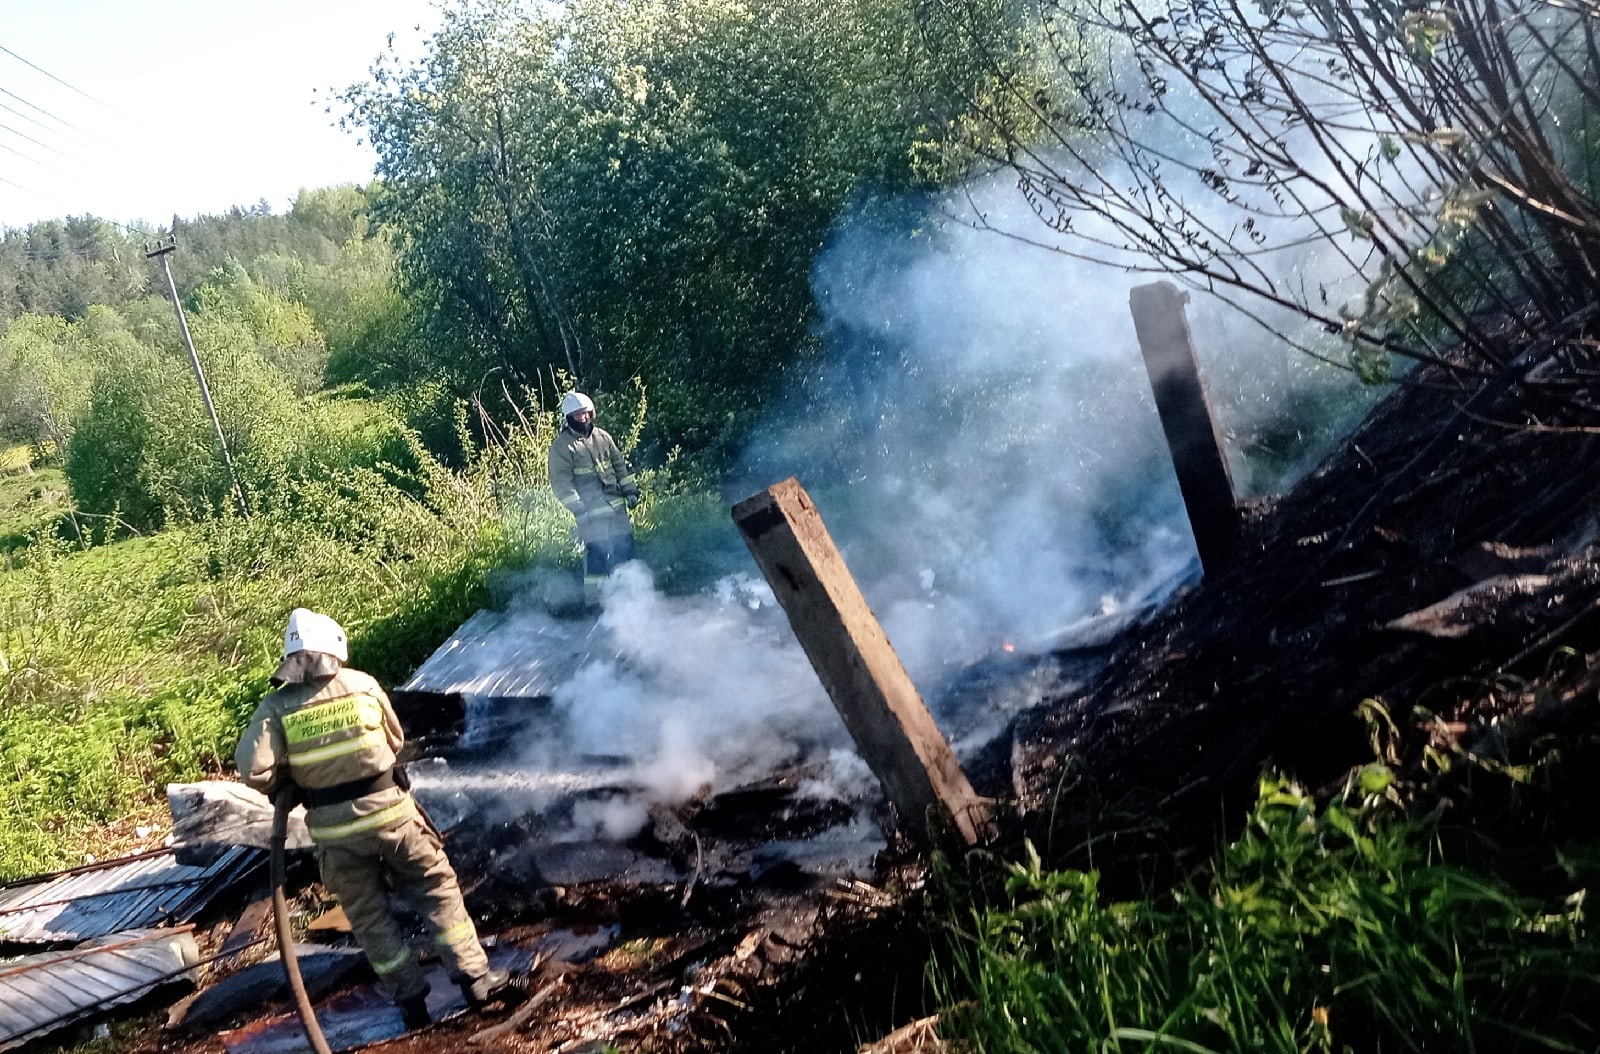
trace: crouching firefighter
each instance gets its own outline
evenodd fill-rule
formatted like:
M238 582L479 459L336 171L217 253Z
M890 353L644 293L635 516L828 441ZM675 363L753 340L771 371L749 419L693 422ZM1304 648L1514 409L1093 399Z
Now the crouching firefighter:
M566 423L553 440L548 455L548 480L553 493L574 516L585 549L584 604L592 608L598 604L601 586L616 566L635 558L634 538L628 511L640 502L640 492L626 459L609 433L594 425L595 405L588 395L576 391L565 394L560 405Z
M307 807L306 819L324 883L342 904L353 933L386 990L399 1007L408 1031L431 1022L425 1000L430 988L415 953L406 944L388 900L391 892L405 898L425 914L444 964L471 1006L481 1006L510 982L505 970L492 970L464 905L458 881L435 830L409 793L403 770L396 767L396 756L405 739L401 727L384 690L367 674L345 667L347 648L344 630L330 617L299 607L290 614L284 640L284 658L271 679L277 688L259 704L237 748L236 763L244 783L271 796L289 782Z

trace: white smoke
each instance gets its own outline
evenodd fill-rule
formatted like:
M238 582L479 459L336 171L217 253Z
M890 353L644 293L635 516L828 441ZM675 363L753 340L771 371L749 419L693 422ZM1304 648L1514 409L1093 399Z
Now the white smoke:
M708 596L667 598L655 589L649 570L641 561L621 566L606 585L599 631L604 634L605 652L595 656L555 693L555 703L564 718L564 747L572 756L620 756L631 760L631 781L644 787L651 801L678 802L708 788L724 788L768 773L842 741L843 729L805 658L775 610L759 621L748 605ZM735 590L725 586L723 595L732 600Z
M569 829L553 836L550 841L588 841L596 839L611 842L624 842L644 829L650 820L647 806L635 798L604 798L578 801L574 804L572 822Z
M1088 618L1158 602L1185 578L1196 556L1128 309L1130 289L1152 279L1082 262L962 221L1039 236L1041 226L1009 177L987 177L944 199L910 200L894 211L879 206L842 217L813 271L826 357L756 431L729 495L736 500L792 474L806 486L886 632L925 697L1003 645L1041 651L1068 642ZM586 658L553 691L562 729L523 746L526 765L559 768L607 757L625 768L635 796L585 804L573 817L575 835L625 839L648 822L644 802L676 802L805 762L820 774L802 789L808 796L859 801L875 795L873 783L763 582L752 576L723 580L704 596L667 597L656 590L645 564L633 562L612 576ZM1211 300L1196 296L1188 309L1191 327L1241 496L1269 487L1311 443L1286 452L1263 474L1256 444L1263 431L1293 431L1296 415L1350 401L1354 385ZM952 732L965 752L1037 695L1009 694L1001 709ZM545 625L531 629L549 644L560 635Z
M1127 608L1164 597L1196 555L1129 311L1130 290L1160 277L1091 264L1070 254L1082 246L1043 225L1007 170L943 195L889 210L874 202L841 219L813 271L827 360L750 447L743 468L747 491L792 474L807 486L896 648L923 691L1007 642L1035 651L1063 641L1062 629L1105 607ZM1283 486L1369 401L1349 373L1323 365L1214 297L1192 293L1187 312L1202 372L1240 498ZM1276 259L1284 283L1348 292L1355 278L1346 260L1302 250ZM1226 230L1225 202L1174 172L1167 188ZM1264 311L1287 332L1302 324ZM1321 334L1301 332L1305 342L1327 341ZM1162 143L1183 150L1170 131Z

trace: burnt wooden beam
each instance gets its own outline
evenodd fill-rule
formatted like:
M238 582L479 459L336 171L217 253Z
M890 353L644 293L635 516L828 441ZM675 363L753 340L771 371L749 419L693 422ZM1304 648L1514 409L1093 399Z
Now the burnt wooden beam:
M732 510L734 520L788 618L798 640L857 745L904 822L933 842L948 828L969 846L987 838L993 821L986 801L975 793L856 584L808 494L793 477L739 503Z
M1229 468L1204 388L1184 307L1189 297L1170 281L1160 281L1133 288L1130 295L1130 309L1160 418L1172 457L1204 572L1212 574L1233 561L1237 548L1238 520Z

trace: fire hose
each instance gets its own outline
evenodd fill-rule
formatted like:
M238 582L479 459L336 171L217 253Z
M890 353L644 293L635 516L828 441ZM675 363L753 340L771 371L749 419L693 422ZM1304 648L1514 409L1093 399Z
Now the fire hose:
M285 782L276 793L270 852L270 876L275 927L281 960L300 1020L315 1054L333 1054L321 1029L305 987L296 955L287 901L284 890L286 873L285 852L289 814L295 803L295 786Z

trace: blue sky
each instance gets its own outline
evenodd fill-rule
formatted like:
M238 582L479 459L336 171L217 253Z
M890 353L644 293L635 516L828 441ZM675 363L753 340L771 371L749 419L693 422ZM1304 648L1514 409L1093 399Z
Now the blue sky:
M0 227L19 227L40 219L87 213L126 223L142 219L164 230L174 213L185 217L265 201L282 212L300 188L369 180L375 157L354 135L338 130L320 101L327 91L361 79L392 31L401 54L417 55L440 17L429 0L276 0L272 3L189 0L0 0L0 45L59 80L0 50Z

